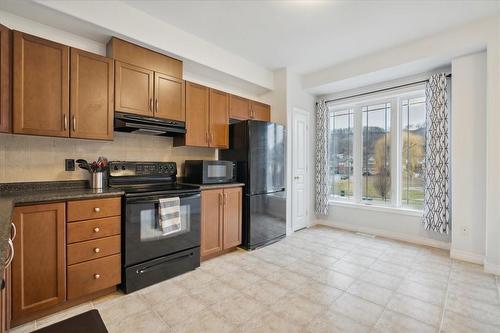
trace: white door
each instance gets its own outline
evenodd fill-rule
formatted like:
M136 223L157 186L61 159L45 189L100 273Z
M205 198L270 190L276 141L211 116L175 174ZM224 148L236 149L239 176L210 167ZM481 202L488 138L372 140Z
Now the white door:
M309 114L302 110L294 108L292 118L292 206L292 228L294 232L309 225L309 167L309 149L310 145L309 130Z

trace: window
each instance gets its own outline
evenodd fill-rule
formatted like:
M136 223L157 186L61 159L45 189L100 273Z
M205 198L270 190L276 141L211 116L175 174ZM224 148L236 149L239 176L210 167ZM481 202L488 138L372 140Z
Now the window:
M364 98L351 99L349 103L332 103L328 105L330 113L329 158L329 188L331 201L341 200L372 205L387 206L418 210L423 208L423 171L425 152L425 134L426 126L425 95L423 85L409 89L368 95Z
M362 179L362 199L365 201L377 201L385 203L389 200L391 196L390 131L391 103L382 103L384 104L362 106L362 134L363 156Z
M425 97L415 97L402 100L401 108L402 124L402 141L403 145L402 152L402 206L409 208L423 209L424 189L423 170L425 155L425 140L426 122Z
M329 157L330 193L336 198L352 198L353 194L353 124L354 122L352 109L344 109L330 113L330 134Z

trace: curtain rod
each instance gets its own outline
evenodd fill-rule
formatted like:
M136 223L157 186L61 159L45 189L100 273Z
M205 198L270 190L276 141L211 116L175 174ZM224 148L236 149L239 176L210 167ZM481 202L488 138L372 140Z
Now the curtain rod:
M373 91L362 93L357 94L344 97L336 98L337 99L326 100L325 103L337 102L337 101L354 98L381 92L397 89L406 87L414 85L428 82L428 79L424 80L422 80L404 84L387 88L380 89ZM446 75L447 79L448 78L452 77L452 73Z

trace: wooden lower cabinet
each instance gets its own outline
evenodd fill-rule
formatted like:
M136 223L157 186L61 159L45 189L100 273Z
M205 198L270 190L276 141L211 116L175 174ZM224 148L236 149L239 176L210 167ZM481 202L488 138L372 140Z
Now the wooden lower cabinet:
M40 311L48 309L64 302L66 298L66 259L65 218L66 206L64 202L60 203L44 204L18 207L14 208L13 221L17 231L17 235L14 241L14 258L12 264L12 320L14 324Z
M216 256L241 244L242 230L242 187L233 187L235 188L213 189L203 190L201 194L201 255L202 259L207 259Z
M69 306L75 305L112 290L121 282L121 231L120 206L121 198L109 198L20 206L14 208L13 221L17 231L17 235L14 240L14 257L11 268L10 288L11 292L10 318L13 326L36 319Z

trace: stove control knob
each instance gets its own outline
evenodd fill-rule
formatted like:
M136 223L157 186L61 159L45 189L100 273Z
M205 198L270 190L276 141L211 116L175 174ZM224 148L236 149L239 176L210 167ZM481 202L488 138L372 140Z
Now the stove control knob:
M116 171L118 170L118 166L115 165L113 169Z
M126 170L126 166L124 164L121 168L122 170Z

